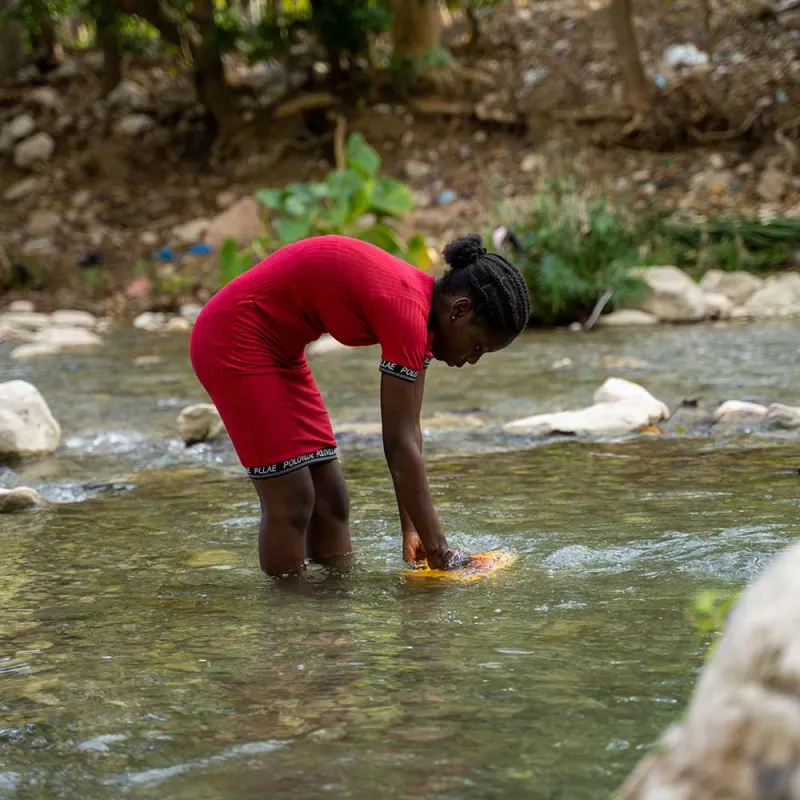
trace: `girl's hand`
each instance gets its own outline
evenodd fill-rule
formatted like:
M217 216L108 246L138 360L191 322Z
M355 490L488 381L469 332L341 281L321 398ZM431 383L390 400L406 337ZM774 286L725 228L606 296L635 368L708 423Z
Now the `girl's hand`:
M423 562L427 559L424 547L418 534L414 531L403 532L403 559L407 562Z
M447 550L447 551L432 558L428 557L428 564L431 569L447 570L464 568L470 564L472 557L468 554L458 550Z

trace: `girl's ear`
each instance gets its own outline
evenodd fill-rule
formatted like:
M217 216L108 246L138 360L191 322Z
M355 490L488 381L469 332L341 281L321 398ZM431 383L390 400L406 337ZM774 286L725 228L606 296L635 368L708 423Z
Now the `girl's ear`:
M453 321L466 318L472 310L472 302L470 298L466 296L461 296L454 300L451 306L450 316Z

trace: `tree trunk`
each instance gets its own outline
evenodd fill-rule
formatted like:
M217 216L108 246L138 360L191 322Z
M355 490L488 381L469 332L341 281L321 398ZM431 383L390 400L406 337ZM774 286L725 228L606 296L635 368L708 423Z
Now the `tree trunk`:
M216 29L214 19L214 0L194 0L193 9L193 18L199 31L199 41L193 47L195 82L199 101L204 105L213 118L216 126L216 137L224 148L226 141L232 138L238 121L237 110L225 77L224 65L216 41Z
M61 56L55 21L49 13L45 13L41 23L41 55L44 60L46 68L51 69L56 67L61 60Z
M122 57L119 30L119 19L116 8L104 9L97 19L97 39L104 56L104 67L102 91L105 97L120 83L122 76Z
M610 9L611 24L617 48L618 61L625 87L626 99L633 110L638 113L646 113L652 108L653 88L645 72L640 56L632 16L632 0L611 0Z
M0 26L0 84L14 76L23 65L25 57L25 32L22 23L15 19L4 19ZM12 0L0 0L0 17L15 10L16 3Z
M417 58L439 46L442 18L439 0L392 0L394 58L399 61Z

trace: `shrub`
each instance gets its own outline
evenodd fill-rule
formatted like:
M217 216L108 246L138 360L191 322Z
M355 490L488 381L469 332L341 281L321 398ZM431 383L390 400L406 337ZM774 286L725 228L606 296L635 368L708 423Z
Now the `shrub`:
M620 213L610 208L602 198L583 199L570 183L554 182L548 185L531 210L515 227L518 249L515 259L526 279L532 295L532 324L546 325L563 324L587 318L601 297L609 290L611 294L606 310L629 304L645 291L645 283L630 271L642 263L639 253L636 230Z

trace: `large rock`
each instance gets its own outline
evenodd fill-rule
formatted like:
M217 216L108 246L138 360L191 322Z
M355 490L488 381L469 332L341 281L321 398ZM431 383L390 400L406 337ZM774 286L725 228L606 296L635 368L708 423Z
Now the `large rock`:
M159 312L143 312L134 319L132 323L135 329L144 330L150 332L156 332L163 331L167 320L166 314Z
M647 312L635 309L619 309L600 317L597 321L597 327L632 327L651 326L659 323L659 319L654 315Z
M768 406L764 421L765 427L775 429L793 429L800 428L800 407L793 407L776 403Z
M610 378L594 394L594 405L578 410L541 414L514 421L503 426L503 432L514 435L542 435L563 434L586 435L621 435L645 428L669 417L669 411L666 405L654 397L642 386L622 379Z
M732 316L734 305L732 301L725 294L708 292L704 294L706 305L706 318L713 320L724 320L728 319Z
M53 453L59 445L61 434L60 426L53 416L45 400L34 386L21 380L15 380L0 384L0 456L17 456L21 457Z
M4 343L25 344L33 341L35 335L32 331L5 321L0 321L0 343Z
M20 142L16 147L14 153L14 162L15 166L21 169L31 169L37 165L48 162L52 158L55 147L55 143L51 136L45 133L38 133Z
M800 543L785 550L745 591L729 617L722 640L704 668L682 721L669 727L651 753L642 760L616 796L625 800L800 800L800 579Z
M10 311L0 315L0 322L8 323L12 325L30 330L37 331L48 327L51 323L49 315L42 313L30 311Z
M754 317L766 317L779 315L783 311L790 309L800 304L800 273L785 273L780 275L770 276L755 293L751 295L742 307L747 314Z
M129 79L123 79L107 97L107 101L109 106L114 109L125 112L134 111L139 111L147 109L150 103L150 97L148 92L140 85Z
M31 488L25 487L19 487L11 490L0 488L0 513L12 513L29 509L42 505L43 501L38 492Z
M252 198L246 197L234 203L221 213L212 219L205 232L205 242L214 248L219 249L226 240L230 238L234 239L241 248L249 247L255 239L263 233L263 226L258 203Z
M195 404L184 408L180 413L177 420L178 428L181 436L187 446L216 438L225 431L220 415L213 404L202 404Z
M707 310L703 291L690 277L678 268L673 266L656 266L638 269L636 273L645 281L649 290L645 297L636 305L638 309L655 315L659 320L669 322L695 322L705 319Z
M705 274L700 282L700 287L704 292L712 294L721 294L730 299L735 306L741 306L762 286L763 280L749 273L742 271L734 271L730 272L712 269Z
M204 218L200 218L183 223L174 227L171 232L173 236L181 246L191 245L197 243L202 237L209 225L209 221Z
M765 416L767 412L767 407L762 405L750 402L733 400L729 400L721 404L715 411L713 415L714 422L719 423L732 423L755 422L761 421Z

